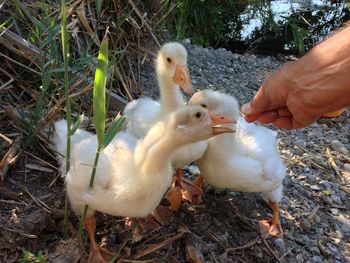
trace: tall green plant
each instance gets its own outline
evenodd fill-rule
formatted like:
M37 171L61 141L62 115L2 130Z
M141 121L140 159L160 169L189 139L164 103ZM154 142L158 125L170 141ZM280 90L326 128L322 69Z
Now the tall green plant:
M98 59L95 75L94 81L93 100L93 118L96 131L96 135L98 140L98 144L95 156L95 158L90 179L89 187L92 188L94 183L96 172L100 154L103 149L109 144L117 133L121 128L124 122L124 118L118 115L113 121L109 128L105 134L106 108L106 84L107 80L108 58L108 30L107 30L103 39L99 50ZM83 215L79 227L78 235L78 239L80 239L82 234L83 224L87 213L88 205L85 205Z
M67 132L66 165L66 173L68 173L70 166L70 159L71 137L71 108L69 94L69 87L68 64L68 49L69 47L68 44L67 23L66 0L61 0L61 17L62 21L61 26L61 30L62 48L63 52L64 70L64 86L66 101L66 112ZM68 232L68 197L66 192L65 196L64 213L64 233L67 238Z
M162 0L164 13L168 15L167 19L165 20L167 27L172 29L175 34L177 39L183 39L187 37L191 37L194 43L206 46L214 46L216 43L224 40L224 33L226 27L225 22L227 16L232 15L234 8L233 1L228 1L208 0L204 1L182 0Z

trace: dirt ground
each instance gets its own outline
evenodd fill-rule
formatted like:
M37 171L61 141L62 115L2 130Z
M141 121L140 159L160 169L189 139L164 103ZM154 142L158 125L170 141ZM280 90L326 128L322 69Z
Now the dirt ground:
M115 251L122 249L116 262L280 262L308 262L296 260L294 252L297 248L306 249L304 242L289 238L292 229L294 238L304 232L300 218L294 218L291 202L301 202L303 193L295 193L293 182L287 178L285 185L285 194L290 201L282 203L281 220L287 235L283 238L263 238L257 230L257 219L269 217L271 212L258 194L244 194L231 192L227 190L216 190L208 186L205 187L205 195L202 204L193 204L183 203L179 211L172 215L171 224L142 234L126 228L124 219L98 214L96 236L98 241ZM1 192L0 207L1 215L0 262L18 262L24 250L37 254L40 250L48 262L86 262L88 250L88 243L85 237L81 245L74 239L64 238L63 225L64 183L57 170L58 164L48 152L24 152L17 161L15 166L11 167L0 186ZM69 238L75 235L78 224L77 218L71 212ZM313 224L313 213L327 210L327 205L322 204L306 215ZM192 177L197 172L192 167L184 169L185 175ZM334 255L326 249L321 253L327 256L332 263ZM349 253L349 244L344 238L343 253ZM15 137L16 131L7 127L6 134ZM6 128L7 118L2 117L1 126ZM348 201L341 209L349 212ZM338 180L333 175L329 180ZM294 170L293 165L288 170ZM326 216L325 212L319 216Z

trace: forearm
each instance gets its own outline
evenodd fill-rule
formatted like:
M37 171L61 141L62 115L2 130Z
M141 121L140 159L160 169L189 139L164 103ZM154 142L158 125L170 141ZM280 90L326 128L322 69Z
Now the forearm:
M286 66L285 71L287 77L292 84L290 96L294 96L293 100L300 100L313 110L324 113L341 108L350 104L350 25L347 28L313 48L310 52L300 59Z

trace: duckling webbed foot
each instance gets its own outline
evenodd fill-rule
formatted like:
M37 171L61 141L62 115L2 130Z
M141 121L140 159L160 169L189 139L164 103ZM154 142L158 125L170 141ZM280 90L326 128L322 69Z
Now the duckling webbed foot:
M283 231L279 218L279 204L275 202L270 202L269 205L273 211L273 216L271 219L267 220L262 220L257 223L259 223L260 231L265 237L272 236L283 236Z
M84 221L84 225L88 235L90 242L90 252L88 260L88 263L106 263L111 261L114 255L114 253L98 245L94 237L96 228L96 220L94 214L93 216L87 217L86 217Z
M201 188L203 184L203 178L200 176L193 182L184 178L183 176L182 169L177 169L175 179L176 182L179 186L181 190L182 195L182 199L190 202L201 203L203 194L202 188Z

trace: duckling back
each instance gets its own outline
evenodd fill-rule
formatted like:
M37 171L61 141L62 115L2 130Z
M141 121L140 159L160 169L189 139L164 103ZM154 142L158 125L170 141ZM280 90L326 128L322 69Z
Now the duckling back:
M66 164L65 160L67 144L67 123L65 119L61 119L61 120L55 122L54 126L55 128L55 133L53 138L53 142L59 155L57 157L60 164L60 170L62 174L66 174ZM78 143L86 139L90 138L95 135L87 131L80 129L79 128L71 138L71 146L73 147Z
M135 136L139 139L144 137L150 129L155 122L159 114L160 110L160 104L156 101L150 98L145 97L128 103L124 110L123 115L126 117L127 125L126 131L131 134Z

